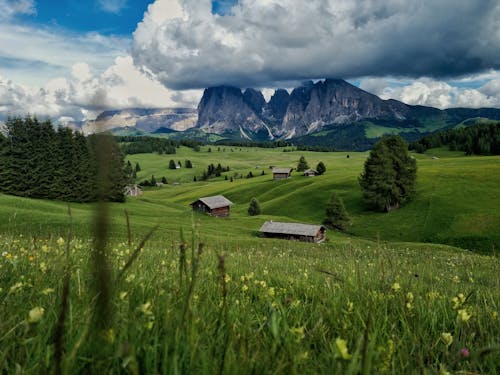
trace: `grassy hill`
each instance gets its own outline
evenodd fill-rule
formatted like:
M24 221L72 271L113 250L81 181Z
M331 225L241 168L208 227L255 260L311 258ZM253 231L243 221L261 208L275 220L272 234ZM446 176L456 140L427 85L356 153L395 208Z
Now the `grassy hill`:
M334 374L469 373L498 374L500 281L498 256L483 255L449 246L423 242L430 241L462 245L474 251L491 252L498 249L499 157L465 157L439 149L416 156L418 164L418 195L408 206L388 214L365 212L357 180L367 153L338 153L284 152L280 149L260 149L214 146L210 153L206 146L198 153L181 147L176 155L132 155L129 160L141 163L140 179L166 176L170 185L147 190L140 198L128 198L125 204L109 204L112 221L111 238L108 249L109 273L107 281L94 281L92 226L95 206L88 204L71 204L73 226L69 226L68 204L0 195L0 373L51 374L59 365L64 373L212 373ZM331 191L341 195L354 220L348 234L328 231L326 243L315 244L258 238L256 233L265 219L320 223ZM188 204L200 197L222 193L234 202L230 219L216 218L192 213ZM272 181L269 165L294 167L302 154L313 168L321 159L327 166L326 175L309 178L296 174L286 181ZM68 308L62 336L62 355L59 360L55 350L56 326L61 313L65 264L69 267ZM209 163L230 165L233 183L223 176L207 182L192 182L194 175L200 176ZM156 224L160 226L128 269L124 269L143 236ZM246 212L251 197L259 198L264 214L251 218ZM168 170L168 160L192 160L194 169ZM97 304L100 282L110 291L107 299ZM128 242L124 210L128 211L132 227L131 246ZM239 178L251 171L259 177Z
M234 238L252 239L264 220L270 219L312 223L320 223L324 216L324 208L333 190L341 196L353 221L346 234L330 233L330 239L348 236L372 240L443 243L481 252L497 252L500 244L500 216L497 199L500 194L500 159L496 157L464 157L457 153L438 149L415 155L418 166L417 193L415 199L402 209L386 213L368 212L363 203L357 179L362 170L367 153L345 153L285 152L281 149L261 149L224 146L211 146L211 153L206 146L198 153L182 146L175 155L140 154L128 156L132 163L138 162L142 168L137 180L149 179L154 174L157 180L166 175L169 185L158 188L151 188L140 198L128 198L126 204L112 204L111 209L119 230L124 219L123 213L126 208L138 229L158 223L162 229L176 233L180 225L189 227L192 219L189 203L202 196L223 194L235 203L231 218L224 221L224 233ZM21 199L16 197L0 196L0 214L5 218L0 225L0 230L11 232L58 232L68 223L65 203ZM300 155L304 155L312 168L321 160L326 164L327 172L324 176L306 177L294 172L293 178L283 181L273 181L269 166L295 167ZM92 205L72 204L73 215L78 231L88 231L92 216ZM230 171L217 178L202 182L192 182L194 176L200 177L209 163L230 167ZM219 236L220 219L196 216L203 226L203 232ZM250 218L246 212L251 197L255 197L261 202L262 216ZM168 169L169 159L179 160L184 166L186 158L192 161L194 168ZM251 171L256 177L248 179L244 177ZM233 178L233 183L224 177Z

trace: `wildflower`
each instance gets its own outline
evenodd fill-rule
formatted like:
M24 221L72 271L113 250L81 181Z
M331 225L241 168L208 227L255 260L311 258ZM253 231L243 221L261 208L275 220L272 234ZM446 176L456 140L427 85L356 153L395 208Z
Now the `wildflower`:
M22 282L18 282L16 283L10 287L10 293L14 293L20 290L24 287L24 283Z
M349 354L346 341L340 338L337 338L335 341L336 347L339 353L343 359L347 360L351 359L352 355L350 354Z
M379 347L378 349L381 354L382 365L380 369L382 373L384 373L388 372L391 366L392 357L394 353L395 349L394 341L390 338L387 342L387 350L383 347Z
M466 299L463 293L459 293L456 297L453 297L451 301L452 301L453 305L453 309L457 309L461 306L462 306Z
M65 242L63 238L61 237L59 237L56 242L59 246L63 246Z
M306 337L305 336L304 330L305 330L304 326L300 326L302 327L298 327L290 328L289 331L295 336L296 342L299 342Z
M123 291L119 293L119 296L120 300L123 300L127 297L128 293Z
M42 251L46 253L50 250L49 249L47 245L43 245L41 248Z
M225 283L229 283L231 281L231 277L227 274L225 274L224 277L224 281Z
M272 287L268 289L268 295L272 297L275 295L275 291L274 287Z
M457 319L464 322L468 322L470 319L472 315L466 310L468 309L460 309L462 310L458 310Z
M145 315L151 315L153 314L151 309L152 305L153 304L149 301L141 305L140 308L141 312Z
M448 332L444 332L442 333L441 334L441 339L448 348L452 343L453 341L453 336Z
M352 313L353 311L353 306L354 306L353 302L349 301L348 301L346 305L347 309L346 310L347 313Z
M48 295L54 292L54 289L52 288L48 288L44 289L41 293L45 295Z
M247 285L243 285L241 289L242 289L243 292L247 291L249 289Z
M44 273L47 271L47 266L45 262L41 262L39 267L43 274Z
M412 302L413 304L414 297L412 293L413 292L408 292L406 296L406 307L409 311L410 310L413 308Z
M391 287L391 289L395 292L399 291L401 288L399 283L397 282L395 282Z
M31 309L28 314L28 319L26 320L30 323L35 323L39 322L42 318L44 314L44 310L45 311L43 307L36 307L32 309Z
M30 262L33 262L34 260L34 256L30 255L28 259L29 259Z
M498 315L497 311L493 311L491 314L492 317L495 321L498 317Z
M460 351L460 355L462 358L466 358L469 357L470 353L470 351L466 348L462 348Z

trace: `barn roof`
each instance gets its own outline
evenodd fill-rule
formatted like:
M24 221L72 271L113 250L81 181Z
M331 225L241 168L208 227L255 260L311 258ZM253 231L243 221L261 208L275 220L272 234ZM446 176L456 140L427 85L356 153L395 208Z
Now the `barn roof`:
M283 234L295 235L308 236L316 236L319 230L326 227L320 225L316 225L296 223L289 223L270 221L266 221L260 229L260 232L266 233Z
M272 173L286 174L291 173L292 169L293 168L273 168L272 171Z
M217 196L206 197L200 198L196 201L190 204L193 205L195 202L200 201L202 202L211 209L214 209L229 206L233 204L230 200L221 195L217 195Z
M310 173L315 174L317 173L317 171L312 169L308 169L304 171L304 174L312 174Z

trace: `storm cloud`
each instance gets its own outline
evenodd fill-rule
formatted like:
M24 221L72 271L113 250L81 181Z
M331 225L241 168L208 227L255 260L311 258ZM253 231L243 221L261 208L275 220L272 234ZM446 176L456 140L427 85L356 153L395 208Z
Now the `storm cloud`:
M398 0L376 1L354 0L239 0L230 11L222 15L212 13L211 0L157 0L149 8L134 34L132 53L134 63L146 71L154 73L165 86L176 89L200 88L223 84L241 86L271 87L278 82L335 77L346 78L391 76L416 78L423 77L446 79L500 68L500 3L496 0L471 1L443 0Z

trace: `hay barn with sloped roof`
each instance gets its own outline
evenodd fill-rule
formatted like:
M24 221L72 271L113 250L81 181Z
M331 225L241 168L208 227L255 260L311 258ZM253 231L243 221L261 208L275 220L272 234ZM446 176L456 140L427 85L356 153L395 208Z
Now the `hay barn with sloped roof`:
M279 180L289 178L291 177L291 173L293 169L294 168L273 168L272 171L274 180Z
M190 204L194 211L203 212L213 216L222 217L228 217L230 214L230 207L233 203L222 195L215 196L207 197L200 198L194 202Z
M316 225L297 223L288 223L282 222L266 221L260 229L262 235L269 238L278 238L292 240L297 240L307 242L314 242L319 243L325 240L326 236L326 228L322 225Z

